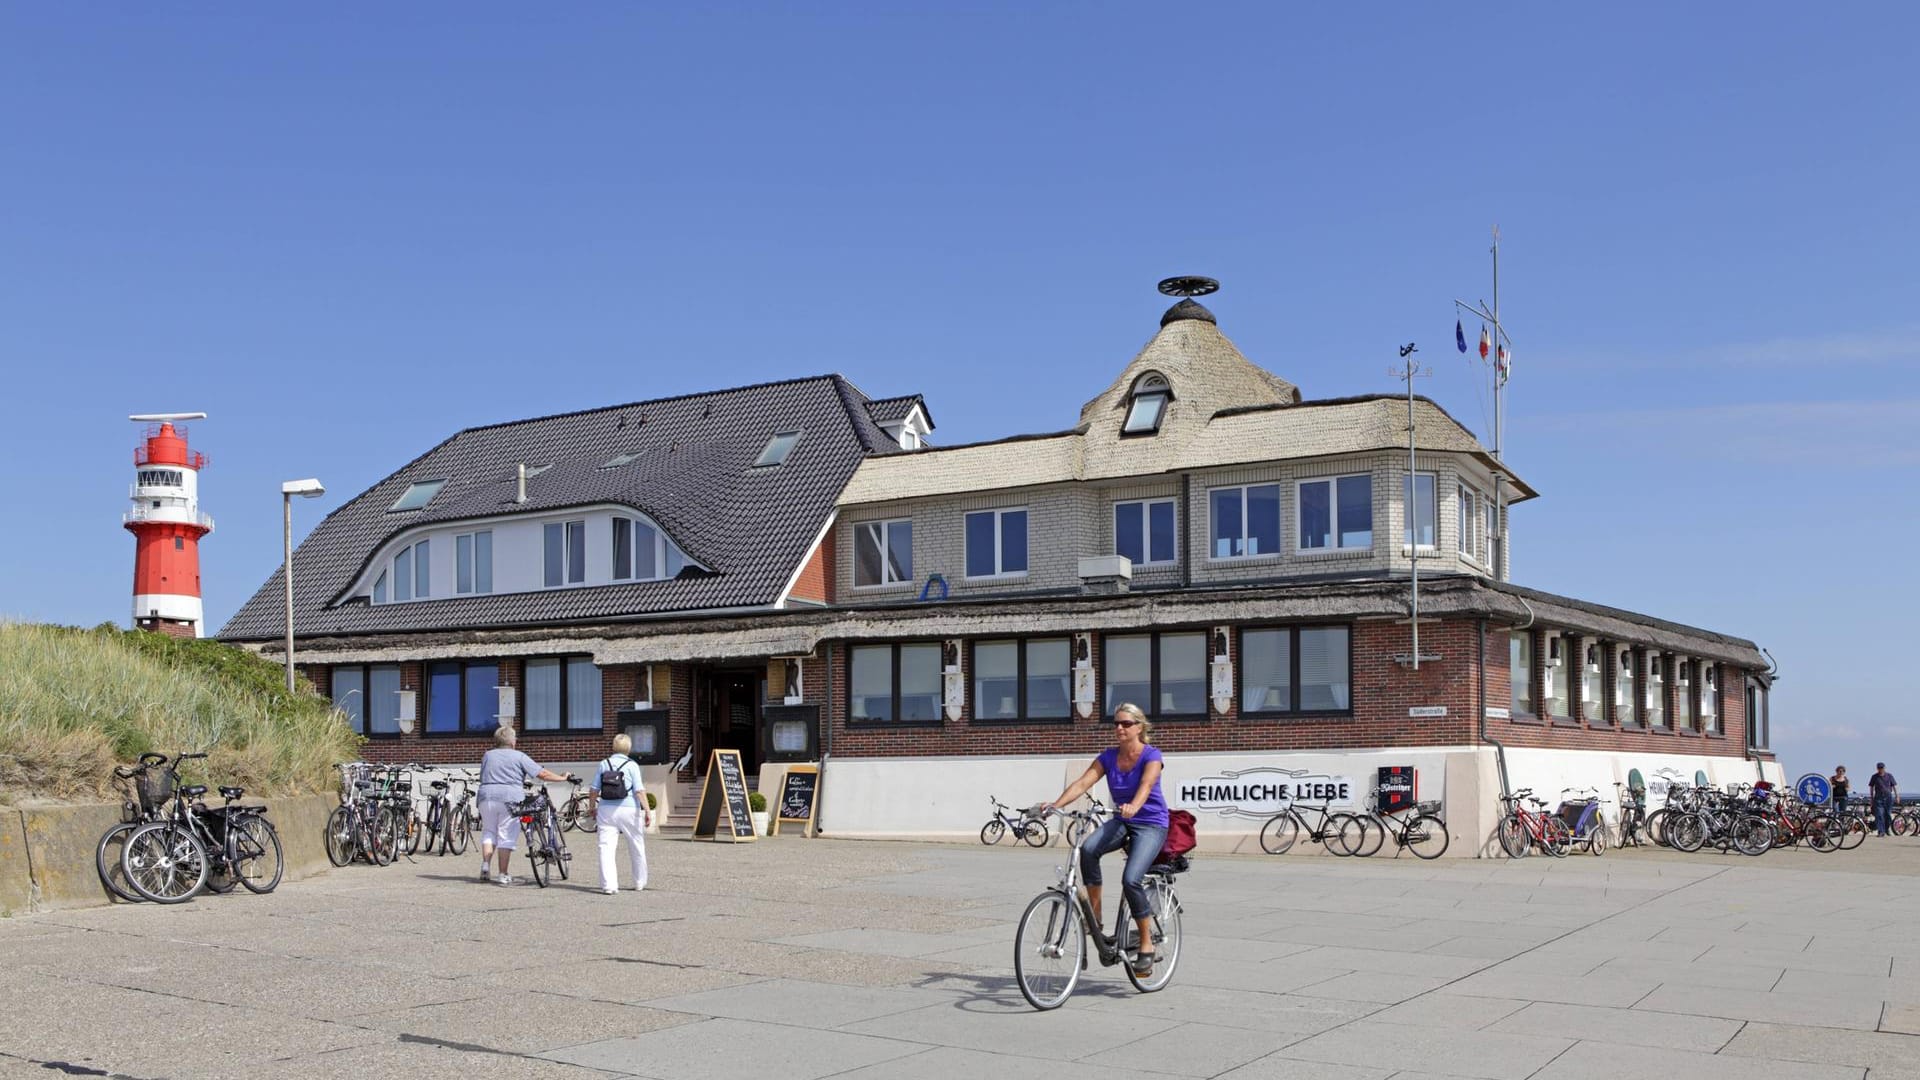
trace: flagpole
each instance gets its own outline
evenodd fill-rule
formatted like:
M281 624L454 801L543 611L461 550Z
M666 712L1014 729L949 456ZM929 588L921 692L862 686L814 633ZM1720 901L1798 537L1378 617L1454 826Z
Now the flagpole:
M1456 308L1472 313L1492 325L1494 404L1494 425L1492 455L1496 463L1493 472L1495 513L1493 534L1489 539L1494 579L1502 582L1510 580L1510 567L1505 489L1506 471L1503 464L1504 385L1511 354L1511 342L1500 321L1499 308L1499 230L1496 224L1492 229L1493 300L1491 305L1482 304L1478 306L1455 299ZM1486 331L1483 325L1481 348L1485 360Z

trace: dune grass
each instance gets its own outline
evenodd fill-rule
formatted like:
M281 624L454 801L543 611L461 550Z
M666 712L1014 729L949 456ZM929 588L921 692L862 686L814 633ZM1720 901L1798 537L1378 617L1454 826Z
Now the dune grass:
M210 640L182 641L105 625L92 630L0 621L0 804L32 799L81 800L121 797L110 769L143 753L209 752L209 759L182 768L183 783L236 783L259 795L308 794L333 787L332 765L359 757L360 740L324 697L285 691L283 668L242 650Z

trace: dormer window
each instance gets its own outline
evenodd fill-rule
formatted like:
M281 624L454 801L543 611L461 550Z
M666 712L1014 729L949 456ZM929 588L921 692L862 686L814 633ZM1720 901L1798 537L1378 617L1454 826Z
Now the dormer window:
M1148 373L1138 380L1130 397L1126 419L1122 431L1122 435L1151 435L1157 433L1172 395L1170 385L1164 377L1156 373Z
M648 581L672 578L678 575L687 563L684 554L663 532L645 519L617 516L612 519L612 578L617 581Z
M754 463L754 468L779 466L784 462L796 445L800 437L800 432L785 432L774 435L765 448Z
M389 509L390 513L416 510L425 507L446 483L444 479L414 482Z

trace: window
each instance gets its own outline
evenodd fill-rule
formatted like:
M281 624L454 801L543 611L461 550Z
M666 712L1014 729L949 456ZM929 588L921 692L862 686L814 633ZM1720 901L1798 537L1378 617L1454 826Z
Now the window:
M918 644L857 646L850 650L848 718L853 723L939 723L942 698L941 646L935 642Z
M1164 633L1144 635L1107 636L1104 640L1104 667L1106 674L1106 715L1110 715L1118 705L1129 702L1138 705L1154 719L1199 718L1207 714L1207 635L1203 633Z
M179 487L183 486L183 472L175 470L150 470L138 470L137 481L139 486L158 486Z
M499 672L496 664L489 662L464 663L457 661L438 661L427 664L426 673L426 733L433 734L482 733L492 731L497 725Z
M585 577L585 521L570 521L562 523L547 523L543 529L544 582L547 587L584 583Z
M1650 654L1645 658L1646 668L1644 706L1645 721L1649 727L1658 729L1667 727L1665 696L1665 662L1667 658L1660 654Z
M1634 728L1640 726L1635 689L1637 674L1636 653L1631 647L1621 647L1616 651L1614 672L1615 678L1614 709L1616 722L1623 728Z
M416 510L425 507L446 483L445 479L413 482L389 509L388 513Z
M1415 547L1433 548L1437 546L1437 529L1436 474L1418 473L1408 479L1403 495L1407 521L1403 543Z
M1173 499L1119 502L1114 505L1115 539L1115 553L1127 557L1135 566L1170 564L1175 560L1175 507Z
M1478 517L1475 504L1475 493L1465 485L1459 485L1457 492L1457 507L1458 547L1460 554L1469 558L1478 558L1478 547L1475 534Z
M372 591L372 604L385 604L388 600L388 572L383 570L375 582Z
M428 539L424 538L413 544L414 564L414 594L416 599L426 599L430 597L430 544Z
M1699 707L1703 729L1706 733L1714 735L1721 734L1719 712L1720 680L1719 665L1702 661L1699 670Z
M1531 631L1513 631L1510 636L1510 656L1511 716L1536 716L1536 703L1532 688L1533 646L1533 636Z
M1485 557L1487 564L1492 565L1494 545L1499 534L1499 508L1492 499L1488 498L1483 500L1485 516Z
M402 688L401 671L398 665L371 665L366 670L367 723L370 735L399 735L400 693Z
M631 451L618 454L601 465L600 469L608 469L621 467L631 463L643 456L643 451Z
M1676 699L1676 720L1681 730L1695 732L1699 730L1697 704L1697 699L1694 694L1695 683L1694 678L1696 662L1688 657L1676 657L1673 663Z
M490 529L456 536L456 594L490 594L492 590L492 538Z
M773 436L754 463L754 467L772 467L782 465L800 439L800 432L784 432Z
M1542 681L1541 694L1548 704L1548 715L1552 720L1570 720L1570 684L1572 679L1569 650L1573 640L1558 634L1549 634L1544 636L1548 652L1542 667Z
M1580 704L1582 714L1590 727L1604 728L1608 726L1606 707L1604 660L1610 649L1597 642L1589 642L1585 645L1583 661Z
M644 519L616 517L612 519L612 579L622 581L627 580L648 581L672 578L678 575L685 566L685 556L663 531Z
M1304 712L1345 712L1351 710L1349 630L1346 626L1249 629L1240 634L1241 714L1252 715Z
M429 583L425 575L430 567L427 554L427 540L422 540L403 549L395 556L393 572L394 576L394 602L410 601L417 596L422 599L429 597Z
M331 673L331 695L334 707L346 715L351 729L355 734L365 734L366 692L366 676L364 668L357 666L335 666Z
M530 658L525 665L524 724L526 731L597 730L602 727L602 692L601 673L590 657Z
M1768 687L1758 678L1748 677L1745 686L1747 744L1754 749L1765 750L1770 748L1770 708Z
M1141 377L1133 391L1122 433L1124 435L1151 435L1158 431L1171 395L1170 387L1165 378L1155 373L1150 373Z
M1028 512L1023 508L968 513L965 519L966 571L967 577L994 577L1026 574L1028 566Z
M1279 485L1271 484L1245 487L1217 488L1210 491L1212 558L1223 559L1277 555L1280 550L1279 538L1280 530Z
M1071 719L1071 642L1068 638L980 641L973 646L974 720Z
M890 521L855 524L855 586L871 586L910 583L914 580L912 561L912 520L903 519Z
M1297 490L1300 529L1299 550L1364 549L1372 546L1372 503L1371 476L1363 474L1298 483Z

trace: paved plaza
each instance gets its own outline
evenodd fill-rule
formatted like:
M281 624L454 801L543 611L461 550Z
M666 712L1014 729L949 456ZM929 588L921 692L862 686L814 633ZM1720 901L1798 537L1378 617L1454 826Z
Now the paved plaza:
M284 885L275 896L205 897L179 907L123 906L0 920L8 1004L0 1013L0 1077L76 1074L139 1077L337 1076L931 1078L1231 1077L1235 1080L1608 1080L1659 1075L1704 1080L1920 1080L1920 840L1877 841L1838 856L1786 851L1759 859L1643 851L1549 861L1201 857L1182 882L1187 938L1173 985L1155 996L1136 993L1117 969L1095 968L1065 1009L1032 1013L1011 981L1012 923L1064 852L782 838L739 847L654 838L652 887L611 897L591 891L589 853L579 837L575 880L545 890L478 884L475 858L426 858L385 869L355 867Z

